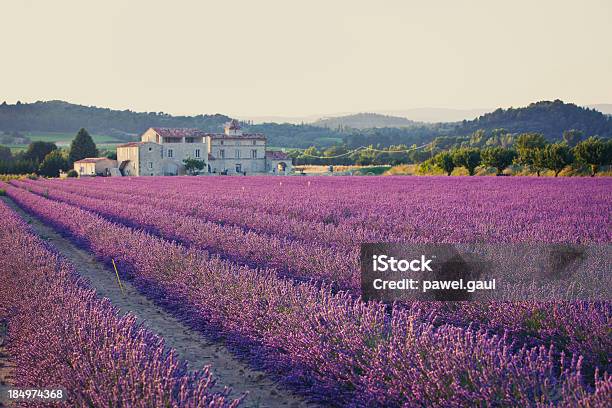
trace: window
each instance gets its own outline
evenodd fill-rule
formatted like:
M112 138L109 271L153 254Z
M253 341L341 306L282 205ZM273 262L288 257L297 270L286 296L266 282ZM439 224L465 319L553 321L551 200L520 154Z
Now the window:
M222 139L220 142L220 145L223 145L224 143L224 142Z
M148 162L149 168L149 169L153 169L153 162Z
M256 159L257 157L257 151L258 150L254 149L253 148L252 153L251 155L253 159Z
M225 152L222 148L220 151L219 149L219 157L221 158L225 158Z
M168 149L167 154L168 158L173 158L173 149Z
M241 150L237 149L235 151L235 158L240 158L240 151Z
M153 147L150 147L148 149L150 153L153 149L151 148Z
M194 143L194 138L192 137L188 137L184 140L186 140L186 143Z
M252 145L256 145L256 140L253 140L252 143Z
M201 149L195 149L195 158L199 158L201 157L200 150Z

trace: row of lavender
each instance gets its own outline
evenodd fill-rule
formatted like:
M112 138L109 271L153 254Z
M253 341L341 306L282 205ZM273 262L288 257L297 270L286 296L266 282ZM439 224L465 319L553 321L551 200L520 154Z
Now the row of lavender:
M589 404L603 407L612 395L612 378L595 374L594 389L584 384L581 377L581 358L556 358L553 347L522 348L513 352L506 339L473 330L445 325L436 328L426 322L427 305L414 305L411 310L396 310L387 315L383 304L364 303L345 294L333 294L327 289L318 289L308 284L294 284L267 270L254 270L209 257L205 253L112 223L77 207L49 200L14 187L6 187L8 195L21 206L84 245L102 259L119 261L120 269L127 272L139 287L197 326L215 329L234 341L273 372L307 389L311 396L342 404L371 405L512 405L529 406L539 403Z
M280 180L252 176L247 182L239 178L185 178L115 179L70 181L71 185L89 188L102 186L109 191L141 195L151 199L159 198L170 201L176 210L187 209L209 220L245 225L283 235L290 229L289 235L304 237L306 241L360 243L362 238L372 241L382 238L388 240L446 242L468 242L484 237L490 242L512 242L530 240L543 240L549 242L610 242L611 232L601 227L610 221L612 180L608 178L581 180L574 179L526 178L513 179L485 178L413 178L391 177L382 180L375 178L284 178ZM313 224L316 231L326 235L308 234L308 227ZM352 240L353 230L357 231L356 238Z
M150 232L160 235L167 239L173 240L211 252L240 263L276 269L280 274L304 280L318 280L333 284L341 289L351 290L354 295L360 291L359 270L359 247L354 247L349 251L324 247L313 243L306 245L301 242L252 231L245 231L239 227L222 225L176 211L157 206L148 199L135 200L133 196L92 188L88 191L67 191L67 187L60 184L49 185L41 183L13 180L12 184L52 199L72 204L94 212L111 220L136 228L143 228Z
M203 249L241 263L267 267L277 271L279 275L295 277L302 279L312 278L325 282L337 282L336 287L347 288L355 295L359 290L358 247L347 253L338 249L324 248L311 243L307 245L284 238L275 237L250 231L245 232L239 228L205 221L197 217L182 214L180 203L168 199L158 203L160 208L149 204L149 199L135 200L123 193L100 190L113 183L96 184L88 183L86 188L55 182L25 182L13 181L14 184L55 200L70 203L131 227L144 228L167 239L176 240L199 249ZM506 334L520 346L526 345L530 346L556 344L561 350L585 358L585 367L590 376L597 367L609 372L611 365L609 353L612 348L612 339L609 335L612 313L611 304L573 303L519 303L496 302L488 304L476 303L465 303L451 306L435 303L428 305L429 321L435 324L449 323L463 327L471 325L502 335ZM164 205L176 206L177 211L165 210ZM139 189L130 187L131 192Z
M226 186L230 179L220 183L208 181L196 183L184 178L174 183L157 178L155 186L147 180L139 184L131 180L105 179L96 184L87 181L65 182L39 182L37 187L55 189L101 200L87 203L93 211L107 208L106 216L123 217L128 223L134 211L119 215L112 203L126 203L139 208L146 202L147 218L138 224L149 228L153 212L164 218L181 217L183 224L197 225L198 231L209 231L208 237L193 238L179 234L173 238L249 262L245 255L255 264L289 270L290 274L334 281L343 289L359 290L358 243L399 241L410 242L470 242L484 240L490 243L507 241L610 242L611 232L608 227L612 210L612 186L607 179L585 181L580 187L580 195L574 194L578 187L573 180L563 183L553 180L519 180L524 184L485 181L477 185L467 180L455 181L452 186L444 179L435 183L399 183L394 179L385 179L385 192L378 201L362 193L374 187L352 183L352 193L343 197L351 204L344 204L339 210L330 204L330 197L341 197L343 186L315 178L313 184L305 186L285 178L285 198L275 197L274 191L280 189L269 181L263 186L258 178L242 185ZM313 208L326 215L322 220L297 220L295 214ZM281 259L269 259L272 250L288 254ZM270 208L285 208L280 214L270 215ZM250 248L237 246L236 242L254 243ZM412 198L409 203L401 200L402 195ZM283 204L291 196L291 207ZM277 204L269 206L270 196ZM299 198L306 191L311 197ZM305 243L311 251L303 251ZM385 228L390 222L394 224L391 228Z
M72 267L52 252L6 204L0 203L0 319L8 322L8 343L10 358L15 362L14 387L61 387L67 391L67 398L62 404L66 406L122 406L145 407L155 406L216 407L238 406L239 401L229 401L226 393L212 392L214 382L207 368L199 372L189 372L172 351L165 351L163 340L137 325L132 315L118 317L117 312L108 301L97 298L95 292L75 277Z

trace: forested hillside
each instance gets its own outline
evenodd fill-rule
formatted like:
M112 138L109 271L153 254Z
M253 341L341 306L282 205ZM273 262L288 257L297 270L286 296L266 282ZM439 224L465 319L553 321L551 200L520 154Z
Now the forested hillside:
M136 136L150 127L192 127L212 131L220 131L224 123L231 119L227 116L219 114L190 116L174 116L161 112L134 112L130 110L115 110L104 108L83 106L60 101L39 102L31 103L32 104L19 103L12 105L4 103L0 107L0 130L5 131L75 132L82 128L86 128L92 133L120 136L131 135Z
M344 128L361 129L392 127L412 127L419 124L404 117L391 116L373 113L358 113L350 115L325 118L312 123L313 125L333 129L340 129Z
M270 146L304 148L311 146L322 147L341 145L356 147L369 144L381 147L402 144L407 145L427 143L437 137L468 137L481 128L487 135L499 128L513 134L528 132L540 132L549 140L560 140L563 132L572 129L582 132L585 136L598 135L604 137L612 137L612 118L595 110L556 100L538 102L522 108L499 109L471 121L430 124L407 121L411 126L403 127L397 125L390 126L389 117L382 116L387 126L362 129L355 125L365 123L361 119L373 119L367 115L352 115L351 119L360 120L353 123L356 127L344 126L329 128L307 124L300 125L269 123L254 125L245 122L244 130L266 134ZM77 105L61 101L8 104L0 104L0 132L66 132L73 133L84 127L92 134L105 135L124 140L133 139L149 127L192 127L214 132L221 131L224 123L230 120L228 116L220 114L189 116L174 116L161 112L135 112L128 110L123 111Z
M493 112L484 115L472 121L464 121L456 128L456 135L465 135L480 129L487 131L502 128L512 133L536 132L541 133L549 140L558 140L566 130L573 129L578 130L587 135L612 136L612 117L592 109L580 107L571 103L565 103L559 100L553 101L541 101L521 108L498 109Z

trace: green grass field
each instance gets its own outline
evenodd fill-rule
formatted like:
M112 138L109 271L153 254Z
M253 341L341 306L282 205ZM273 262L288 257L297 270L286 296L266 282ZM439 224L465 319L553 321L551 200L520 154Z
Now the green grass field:
M30 140L35 141L40 141L53 142L59 145L69 145L70 143L76 135L76 133L46 132L26 132L25 134ZM92 134L91 136L96 144L103 144L113 142L118 143L122 143L115 138L116 137L105 135L100 135Z
M60 148L65 148L69 147L71 142L76 135L76 133L48 132L41 132L25 132L24 135L28 137L32 141L42 141L55 143ZM92 138L98 149L116 151L116 144L125 143L112 136L92 134ZM25 150L28 145L7 145L14 152Z

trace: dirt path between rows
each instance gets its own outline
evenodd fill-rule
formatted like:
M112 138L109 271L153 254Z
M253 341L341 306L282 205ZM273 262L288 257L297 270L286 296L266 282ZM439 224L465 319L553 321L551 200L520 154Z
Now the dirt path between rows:
M79 248L51 228L22 210L10 199L3 197L4 201L29 223L35 232L44 240L52 244L59 253L73 264L77 271L97 292L99 296L109 298L112 304L120 309L121 313L130 312L151 331L164 338L166 345L176 350L179 357L187 362L190 369L196 370L210 364L217 385L231 387L231 397L239 397L248 391L248 395L243 401L244 407L299 407L314 406L270 380L264 372L253 369L233 356L223 344L211 341L199 333L191 329L141 293L128 282L122 281L125 292L125 296L118 286L114 272L96 260L92 254Z

